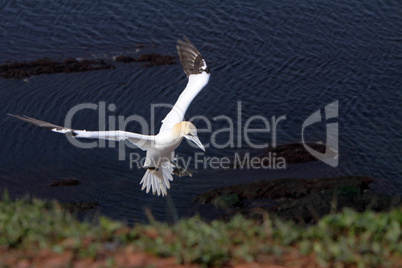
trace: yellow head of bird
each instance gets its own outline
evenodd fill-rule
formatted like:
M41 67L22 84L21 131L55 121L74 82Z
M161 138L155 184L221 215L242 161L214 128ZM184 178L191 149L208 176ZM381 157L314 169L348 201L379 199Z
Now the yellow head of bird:
M180 133L179 135L187 139L192 141L199 147L204 151L205 151L205 149L203 145L199 139L197 133L197 129L193 123L187 121L183 121L175 125L174 130Z

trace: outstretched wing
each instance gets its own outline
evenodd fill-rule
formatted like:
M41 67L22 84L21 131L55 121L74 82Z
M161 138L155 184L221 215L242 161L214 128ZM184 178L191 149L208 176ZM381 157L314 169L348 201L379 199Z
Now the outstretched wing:
M185 35L182 40L178 40L177 48L181 63L188 78L188 82L186 87L179 97L171 111L166 116L161 127L160 132L172 128L176 124L183 121L184 115L189 105L199 92L207 85L210 76L210 72L206 62L199 51L195 47Z
M75 138L90 138L112 140L116 141L120 141L127 140L132 143L136 146L143 150L148 150L152 144L154 140L154 136L150 135L144 135L131 132L123 131L119 130L113 131L95 131L77 130L60 126L40 120L26 116L22 116L10 114L7 114L18 119L36 126L50 130L54 132L63 134L70 135Z

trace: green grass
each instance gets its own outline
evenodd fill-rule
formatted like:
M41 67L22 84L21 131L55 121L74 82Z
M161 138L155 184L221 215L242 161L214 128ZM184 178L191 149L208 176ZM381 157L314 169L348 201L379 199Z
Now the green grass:
M264 256L280 257L295 251L304 255L313 256L318 264L325 266L355 266L362 267L392 265L395 260L400 264L402 257L402 208L393 209L389 212L380 213L368 212L359 213L346 208L342 213L326 216L315 226L301 227L289 222L284 222L264 215L265 219L262 223L247 219L239 215L235 216L228 222L219 221L205 222L198 217L183 219L174 225L153 221L148 224L139 224L130 229L121 223L102 217L97 223L80 222L68 212L62 209L58 203L27 199L12 201L6 195L0 203L0 249L21 251L25 250L38 251L47 247L54 252L73 251L75 259L86 258L98 258L100 251L107 247L122 248L129 245L137 249L162 257L174 256L179 263L197 263L209 266L219 266L230 261L240 262L257 261Z

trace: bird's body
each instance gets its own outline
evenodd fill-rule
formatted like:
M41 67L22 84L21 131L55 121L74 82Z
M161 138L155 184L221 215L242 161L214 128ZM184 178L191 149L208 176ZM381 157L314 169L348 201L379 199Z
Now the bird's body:
M177 48L184 71L187 75L189 80L186 87L179 97L171 111L167 115L163 121L162 127L157 135L144 135L120 130L114 131L96 131L76 130L56 125L26 116L11 115L21 120L43 128L49 129L55 132L70 135L75 138L94 138L120 141L127 140L146 152L146 159L143 167L147 169L140 183L147 193L152 189L152 193L165 196L172 180L174 152L184 138L191 140L195 143L203 150L205 150L197 135L197 129L191 122L183 121L185 112L194 98L208 83L210 74L205 61L200 53L188 39L184 36L184 40L178 40Z

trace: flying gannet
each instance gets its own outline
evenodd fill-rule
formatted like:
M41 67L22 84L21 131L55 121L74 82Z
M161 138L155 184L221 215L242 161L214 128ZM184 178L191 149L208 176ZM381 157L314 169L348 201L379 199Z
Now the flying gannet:
M201 54L185 35L182 40L178 39L177 48L181 64L188 78L188 82L184 90L179 97L172 109L162 121L162 125L157 135L144 135L120 130L112 131L96 131L76 130L56 125L30 117L10 114L9 115L26 122L55 132L70 135L75 138L94 138L119 141L127 140L146 152L146 158L144 166L147 170L140 183L142 186L141 190L146 189L147 194L152 188L152 194L165 196L172 180L174 153L175 149L179 146L183 138L191 140L205 152L205 149L197 135L197 129L191 122L183 121L185 113L192 101L196 96L208 83L210 76L210 72L205 60Z

